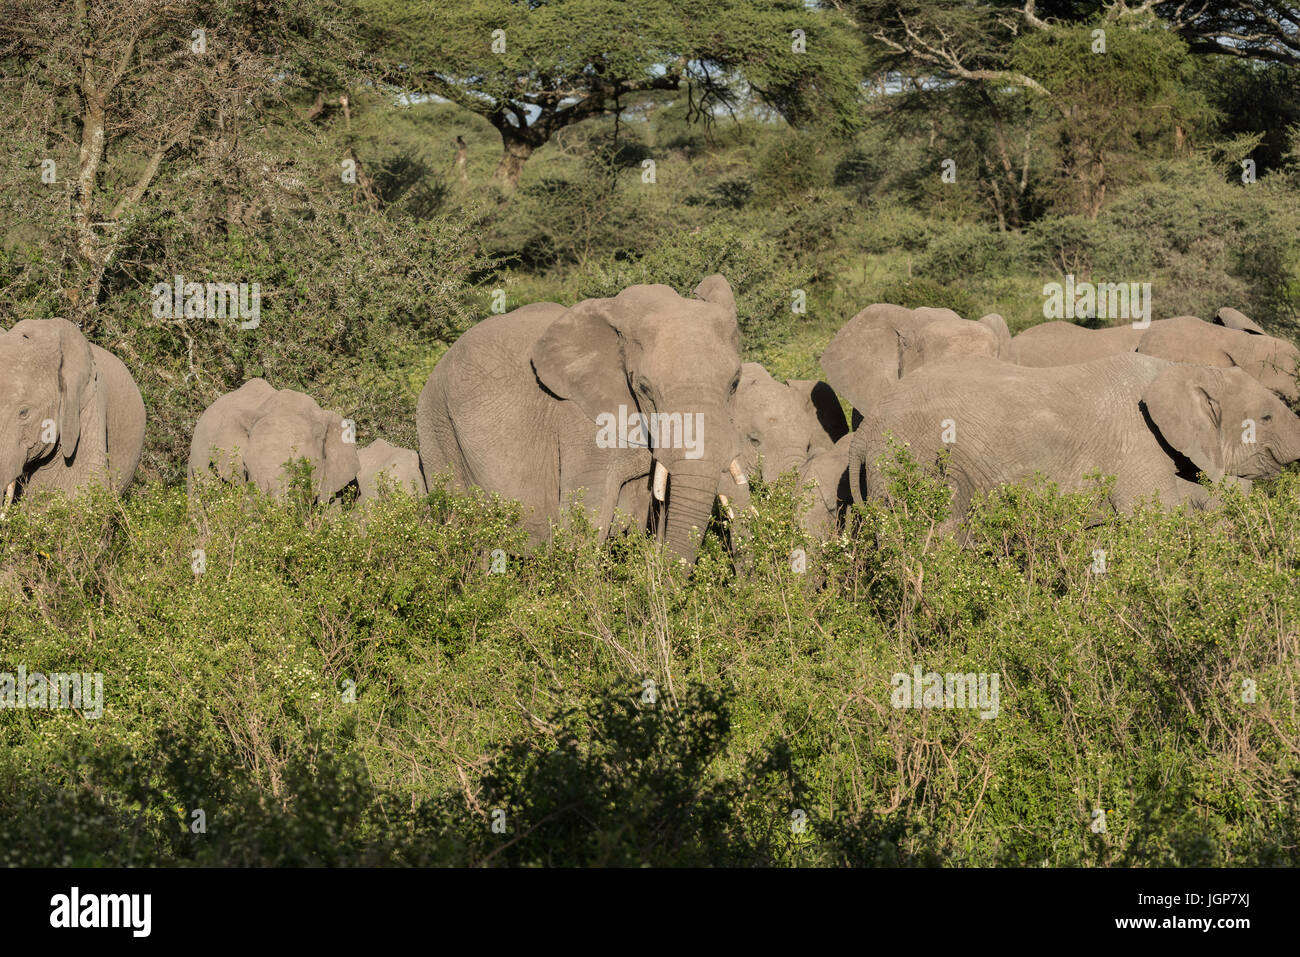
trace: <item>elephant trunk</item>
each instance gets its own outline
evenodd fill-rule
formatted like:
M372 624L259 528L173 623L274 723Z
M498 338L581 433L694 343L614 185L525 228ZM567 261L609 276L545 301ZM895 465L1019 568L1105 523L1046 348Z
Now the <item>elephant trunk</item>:
M864 500L866 491L863 476L864 471L863 467L866 453L866 431L859 428L854 434L849 446L848 461L848 481L851 495L854 502L859 503Z
M699 542L710 522L722 464L715 460L706 458L697 460L678 459L675 463L667 463L669 475L665 532L665 539L667 546L689 565L694 565Z
M791 471L799 474L808 461L808 455L801 453L792 453L782 456L778 461L771 463L764 463L764 478L774 480Z

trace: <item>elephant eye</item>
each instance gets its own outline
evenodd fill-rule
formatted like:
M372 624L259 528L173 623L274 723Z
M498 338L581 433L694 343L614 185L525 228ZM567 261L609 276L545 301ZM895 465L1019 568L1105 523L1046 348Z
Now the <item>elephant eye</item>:
M24 408L19 411L18 416L20 420L25 420L29 418L31 412L30 408Z
M1262 421L1266 422L1270 422L1272 419L1272 415L1267 413L1262 416Z

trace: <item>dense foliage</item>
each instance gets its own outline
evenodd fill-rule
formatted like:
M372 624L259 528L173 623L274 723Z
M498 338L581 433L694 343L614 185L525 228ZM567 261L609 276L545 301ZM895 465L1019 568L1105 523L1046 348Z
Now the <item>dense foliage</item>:
M1006 490L976 509L969 548L931 534L947 496L901 457L891 504L862 510L857 535L821 544L803 539L788 486L758 488L759 515L730 543L712 534L692 578L639 537L598 545L587 529L563 534L547 549L526 553L507 505L435 491L425 503L399 497L373 511L360 535L356 513L278 506L231 489L188 504L182 491L150 485L123 503L107 497L12 514L3 529L0 669L103 672L104 716L90 721L70 711L0 711L0 832L7 863L134 863L835 864L839 863L1194 864L1296 863L1300 792L1294 662L1297 649L1300 483L1292 474L1211 516L1150 511L1092 526L1093 493L1062 496L1045 487ZM932 671L998 673L998 713L891 707L893 674ZM509 553L505 572L488 571L493 549ZM806 572L791 571L794 549L806 550ZM193 549L204 549L206 570L195 574Z
M744 353L779 377L822 377L816 359L846 319L876 300L1003 315L1014 332L1042 319L1042 284L1063 279L1152 282L1155 318L1239 308L1279 336L1300 334L1300 93L1291 32L1267 25L1282 4L1229 2L1193 16L1171 2L1135 18L1121 4L1056 2L648 3L621 3L342 0L65 2L8 0L0 24L0 320L68 316L131 368L149 411L140 481L123 497L21 502L0 521L0 671L102 672L105 714L0 709L0 861L9 864L1295 864L1300 853L1300 752L1295 665L1300 614L1300 477L1292 473L1207 515L1142 513L1093 525L1091 496L1011 488L976 509L969 548L930 535L946 496L902 461L892 502L862 509L845 538L807 542L788 486L757 489L757 514L727 536L715 529L690 577L638 536L601 544L580 524L529 552L508 504L436 489L424 502L395 498L369 512L272 504L237 488L186 500L185 463L194 422L211 401L257 375L357 421L360 436L415 448L414 399L447 345L494 309L612 294L631 283L662 282L685 292L720 271L736 289ZM1000 713L891 707L891 675L926 670L999 674ZM153 313L150 289L174 278L260 284L261 324ZM536 109L557 117L525 137L508 119ZM507 34L503 55L488 46L497 19ZM505 573L488 573L494 548L509 555Z

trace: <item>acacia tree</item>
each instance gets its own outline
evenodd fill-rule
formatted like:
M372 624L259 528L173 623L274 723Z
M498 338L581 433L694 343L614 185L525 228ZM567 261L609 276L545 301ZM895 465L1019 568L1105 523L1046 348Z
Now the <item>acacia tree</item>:
M210 190L215 217L235 223L256 207L258 157L244 147L244 130L268 105L290 96L330 50L319 24L330 21L328 0L239 0L220 4L195 0L8 0L0 26L0 138L19 147L23 160L5 170L5 190L16 218L36 223L54 233L42 239L71 269L63 290L72 312L89 325L132 220L148 197L165 183L187 178L187 188Z
M1193 53L1219 54L1249 59L1274 61L1293 67L1300 67L1300 9L1293 0L1179 0L1148 0L1138 9L1151 10L1167 22L1187 41Z
M1186 147L1190 132L1207 123L1213 114L1189 85L1191 63L1185 43L1161 25L1149 3L1133 8L1121 1L1104 4L1058 2L1050 5L1056 16L1047 17L1034 0L974 4L957 0L860 0L856 13L874 45L874 69L925 80L917 85L930 92L974 90L987 108L996 160L985 163L994 177L991 190L999 200L998 216L1015 224L1033 186L1028 167L1032 153L1053 153L1052 172L1041 176L1046 191L1061 209L1096 218L1109 191L1135 171L1134 156L1170 153ZM1036 116L1022 147L1007 117ZM1001 197L1005 191L1013 200L1005 218ZM1034 134L1042 141L1038 150L1030 145Z
M840 132L856 124L861 70L860 47L848 18L837 11L809 7L800 0L639 0L634 4L609 0L451 0L419 5L396 0L356 0L358 22L366 25L376 78L412 92L438 95L486 118L500 133L503 149L495 177L506 186L515 186L527 159L564 127L619 108L627 95L656 90L685 90L696 117L733 102L744 91L751 91L794 124L816 123Z

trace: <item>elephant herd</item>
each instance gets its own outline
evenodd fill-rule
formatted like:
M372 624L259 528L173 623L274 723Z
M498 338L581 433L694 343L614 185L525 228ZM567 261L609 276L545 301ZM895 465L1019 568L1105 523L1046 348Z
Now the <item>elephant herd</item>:
M802 520L810 534L835 534L850 502L887 494L882 464L892 440L904 443L922 466L939 470L953 491L952 528L960 522L974 497L1040 473L1068 491L1096 472L1115 475L1109 505L1122 512L1155 495L1164 506L1212 504L1197 475L1249 485L1300 459L1300 420L1282 400L1296 400L1300 352L1233 309L1220 309L1212 322L1186 316L1100 330L1050 321L1012 337L1000 315L968 320L947 309L870 305L841 328L820 358L826 381L777 381L758 363L742 363L735 300L724 277L706 278L688 299L664 285L633 285L613 297L564 306L538 302L479 322L454 343L431 373L417 403L418 453L379 440L358 448L352 423L300 393L254 379L213 402L194 427L188 469L190 488L207 480L250 482L271 496L286 494L294 461L306 459L315 501L330 502L351 486L367 502L388 486L422 495L435 474L521 502L529 537L542 541L576 504L605 536L627 528L649 529L688 564L716 510L725 518L749 506L749 477L770 481L792 471L807 494ZM139 463L146 415L136 383L119 359L87 341L71 322L25 319L0 336L0 478L7 510L16 493L37 488L126 487Z

